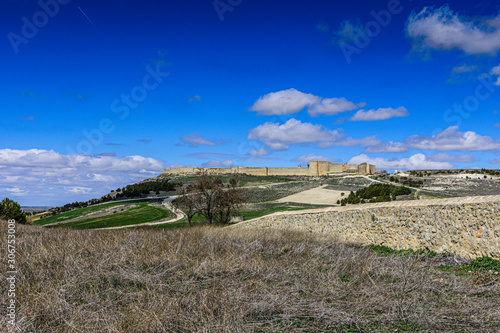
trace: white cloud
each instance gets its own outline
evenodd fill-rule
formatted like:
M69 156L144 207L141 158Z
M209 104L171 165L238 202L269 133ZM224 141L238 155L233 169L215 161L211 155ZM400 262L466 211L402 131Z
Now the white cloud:
M377 144L379 141L373 137L358 139L349 138L344 134L336 130L329 130L324 128L320 125L316 125L309 123L303 123L299 120L292 118L283 124L267 122L249 131L248 139L263 142L270 150L287 150L291 144L312 143L317 143L320 148L324 148L332 146L368 146Z
M424 154L417 154L413 155L408 158L390 159L379 157L372 158L364 154L361 154L350 159L349 164L360 164L365 162L371 164L375 165L377 169L387 169L410 170L435 169L446 169L453 168L453 165L447 162L438 162L429 160Z
M407 32L410 37L415 39L416 44L416 48L427 49L431 48L447 50L458 49L472 55L495 55L500 48L500 15L492 19L484 17L474 20L470 20L453 12L448 6L444 6L437 9L426 7L418 14L414 12L409 16L407 23Z
M296 113L302 110L308 105L319 102L320 98L311 94L303 93L293 88L290 89L274 92L265 95L259 98L250 109L252 111L256 111L260 114L265 115L286 115Z
M348 120L353 121L371 121L384 120L396 117L406 117L410 115L405 107L398 107L397 109L391 108L380 108L376 110L359 110Z
M337 163L341 161L334 159L320 155L318 155L311 153L312 154L304 155L294 159L293 161L298 162L304 162L308 163L311 161L326 161L334 163Z
M76 186L74 187L70 187L68 191L69 192L77 194L89 194L92 189L88 187L80 187Z
M457 73L464 73L471 72L475 70L477 66L470 66L463 64L465 65L459 66L457 66L452 69L452 72Z
M51 150L32 149L28 150L0 149L0 187L4 188L14 197L24 195L24 200L30 200L32 204L63 204L69 202L86 200L106 194L109 190L152 177L160 174L164 167L164 162L151 158L140 156L134 156L118 157L113 154L93 155L63 155ZM24 191L19 192L16 188Z
M442 151L475 151L500 150L500 140L494 140L490 137L486 136L482 136L473 131L461 132L458 131L458 126L451 126L442 132L429 136L425 136L415 135L411 136L405 140L405 144L409 147L415 149L422 149Z
M261 148L259 149L253 149L249 151L247 155L252 156L265 156L269 154L269 153L265 148Z
M226 168L234 166L236 164L231 160L227 160L221 161L215 160L211 160L207 162L202 164L203 167L221 167Z
M490 164L500 164L500 158L498 158L496 159L491 161Z
M342 112L349 111L362 107L366 105L364 102L356 104L344 98L324 98L319 103L315 103L309 106L308 113L313 117L320 115L335 115Z
M376 153L380 152L393 153L397 153L406 152L408 149L403 142L399 142L387 141L389 142L380 143L373 146L368 147L364 152L369 153Z
M190 134L188 135L184 135L181 139L182 142L187 143L192 147L196 147L200 145L204 145L215 146L216 144L215 142L204 139L201 135L195 134Z
M474 162L475 160L474 156L472 154L460 155L450 155L447 153L439 153L437 154L428 156L429 161L442 162L448 162L467 163Z
M297 113L308 107L309 114L314 117L320 115L335 115L342 112L349 111L362 107L366 104L364 102L356 104L344 98L323 98L310 94L303 93L293 88L289 89L270 93L259 98L250 109L252 111L257 111L259 115L287 115Z
M17 196L23 196L27 194L27 192L23 189L19 187L8 187L3 189L8 192L12 195Z
M499 65L495 67L491 70L490 74L494 76L497 76L497 82L496 80L495 85L500 86L500 65Z
M405 142L392 142L392 141L381 143L371 146L364 151L368 153L383 152L404 152L413 149L444 151L483 151L500 150L500 140L495 140L488 136L483 136L472 131L462 132L458 131L458 126L451 126L443 131L429 136L413 135L405 139Z

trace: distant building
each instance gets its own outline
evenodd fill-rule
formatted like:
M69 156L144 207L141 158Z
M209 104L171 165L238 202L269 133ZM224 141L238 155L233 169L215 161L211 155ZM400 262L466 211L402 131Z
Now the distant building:
M296 168L281 168L277 167L273 168L263 167L245 167L217 168L184 167L176 168L171 168L163 170L163 174L170 174L174 175L185 174L195 174L205 172L211 174L244 174L260 176L323 176L349 174L375 174L375 165L364 163L358 165L338 164L325 161L311 161L306 168L300 166Z

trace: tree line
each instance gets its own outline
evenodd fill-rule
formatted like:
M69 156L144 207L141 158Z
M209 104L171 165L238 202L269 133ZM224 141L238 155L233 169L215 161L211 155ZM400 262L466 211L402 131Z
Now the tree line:
M143 195L147 195L151 192L154 192L159 195L159 191L175 191L175 184L170 183L169 180L161 180L163 181L147 182L139 183L125 186L124 188L119 188L115 191L117 192L116 197L120 198L123 197L132 198L139 197Z

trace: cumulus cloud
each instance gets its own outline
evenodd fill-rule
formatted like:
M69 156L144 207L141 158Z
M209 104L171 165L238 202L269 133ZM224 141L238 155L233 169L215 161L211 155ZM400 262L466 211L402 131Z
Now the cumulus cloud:
M310 94L303 93L293 88L289 89L270 93L261 97L250 107L250 111L256 111L260 115L287 115L297 113L308 107L309 114L314 117L320 115L334 115L339 113L356 109L364 106L367 103L360 103L356 104L344 98L323 98Z
M405 107L399 107L395 109L393 108L380 108L376 110L373 109L369 110L359 110L348 120L353 121L371 121L384 120L397 117L406 117L410 115Z
M498 158L496 159L491 161L490 164L500 164L500 158Z
M450 155L447 153L439 153L437 154L428 156L429 161L442 162L450 162L465 163L474 162L475 160L474 156L472 154L458 155Z
M495 83L495 85L500 86L500 64L492 69L490 74L494 76L496 76L497 80Z
M350 158L348 164L360 164L365 162L371 164L375 165L379 169L395 169L410 170L433 169L446 169L453 168L453 165L447 162L437 162L431 160L423 154L416 154L411 156L407 158L391 159L387 159L382 157L377 157L373 158L363 154Z
M197 147L200 145L204 145L215 146L216 144L215 142L205 139L200 135L196 134L190 134L188 135L184 135L180 140L184 143L188 143L190 147Z
M415 135L411 136L405 140L405 144L411 148L416 149L424 149L442 151L477 151L500 150L500 140L495 140L487 136L483 136L472 131L462 132L458 131L458 126L451 126L442 132L429 136L425 136Z
M221 167L226 168L234 166L236 164L231 160L227 160L221 161L215 160L211 160L207 162L202 164L203 167Z
M494 127L500 127L500 123L496 123L495 122Z
M364 151L368 153L385 152L404 152L413 149L444 151L483 151L500 150L500 140L495 140L488 136L483 136L475 132L471 131L462 132L458 131L458 126L451 126L443 131L429 136L413 135L409 137L403 142L390 142L381 143L371 146Z
M448 6L444 6L437 9L426 7L419 13L414 12L409 16L406 29L409 37L414 39L415 49L419 50L432 49L437 49L448 50L457 49L461 50L467 54L476 55L495 55L500 48L500 15L494 18L488 18L484 17L472 20L453 12Z
M335 130L328 130L319 125L308 123L304 123L293 118L283 124L267 122L249 131L248 139L263 142L270 150L287 150L291 144L312 143L317 143L320 148L324 148L332 146L371 146L380 142L373 137L358 139L349 138L345 134Z
M31 150L0 149L0 190L10 192L13 196L20 195L16 188L23 188L22 194L28 193L32 204L61 204L72 201L79 201L101 196L112 189L158 175L164 167L164 162L151 158L140 156L132 156L118 157L113 154L91 155L63 155L51 150L29 149Z
M335 115L339 113L353 110L362 107L367 104L363 102L356 104L344 98L325 98L320 101L309 106L308 111L310 116L314 117L320 115Z
M265 148L261 148L259 149L253 149L249 151L247 155L252 156L265 156L269 154L269 153Z
M320 155L318 155L311 153L312 154L304 155L303 155L297 158L293 159L293 161L298 162L304 162L308 163L311 161L326 161L334 163L337 163L341 161L337 159L334 159Z
M284 90L267 94L259 98L250 109L251 111L255 111L263 115L286 115L296 113L304 109L308 105L319 102L320 98L311 94L303 93L293 88Z

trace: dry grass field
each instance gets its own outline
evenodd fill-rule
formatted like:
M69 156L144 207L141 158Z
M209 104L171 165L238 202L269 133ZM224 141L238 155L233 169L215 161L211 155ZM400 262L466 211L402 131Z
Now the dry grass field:
M118 231L55 229L19 225L17 229L18 293L17 323L19 332L398 332L406 331L438 332L498 332L500 323L500 284L496 275L459 274L436 269L439 264L456 262L452 256L423 257L413 256L381 256L366 248L318 238L313 235L272 231L265 232L205 227L170 230L143 229ZM0 292L4 304L7 286L2 282ZM0 327L7 327L6 316L0 316ZM6 234L6 223L0 223L2 236ZM3 259L6 245L3 237L1 243Z

